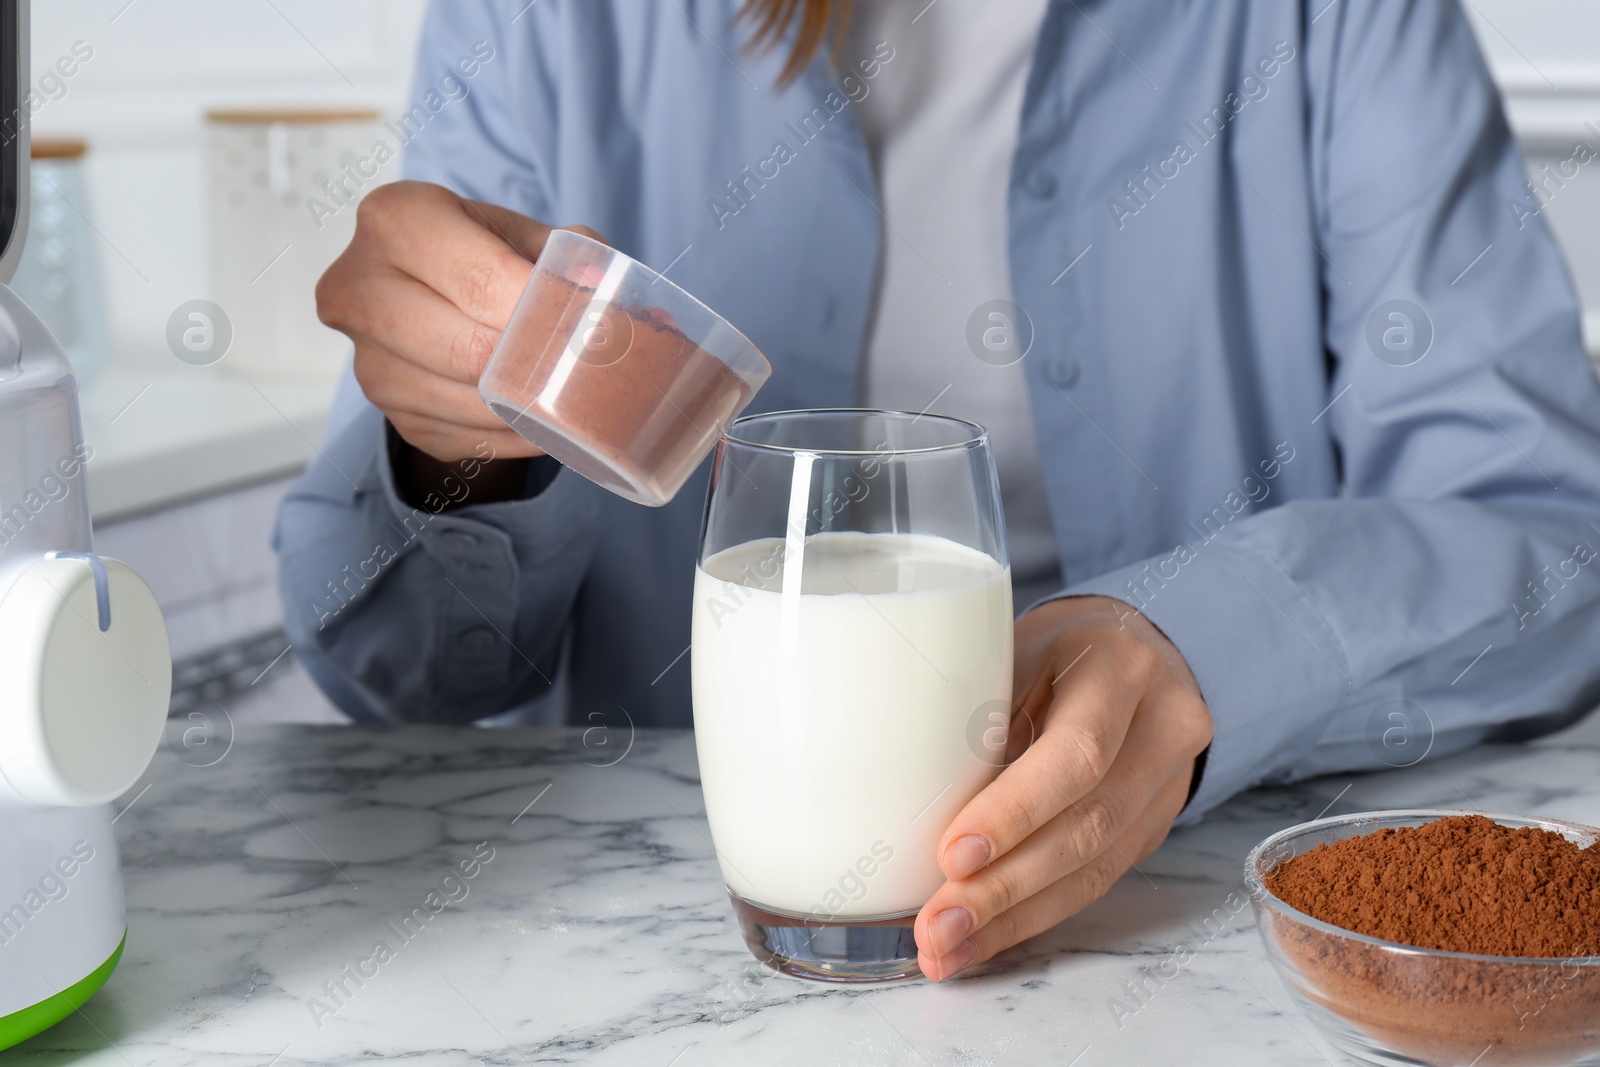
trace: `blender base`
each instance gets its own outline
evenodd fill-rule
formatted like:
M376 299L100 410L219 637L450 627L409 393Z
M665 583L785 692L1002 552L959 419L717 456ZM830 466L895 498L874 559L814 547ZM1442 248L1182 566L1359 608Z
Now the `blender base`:
M73 985L43 1001L0 1018L0 1050L7 1049L50 1028L81 1007L107 980L119 961L127 941L125 935L113 954L94 971Z

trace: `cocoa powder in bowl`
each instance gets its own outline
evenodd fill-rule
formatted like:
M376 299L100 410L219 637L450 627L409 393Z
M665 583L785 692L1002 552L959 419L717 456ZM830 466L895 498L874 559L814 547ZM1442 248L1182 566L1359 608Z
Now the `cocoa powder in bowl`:
M1386 942L1458 955L1435 955L1331 934L1268 909L1262 912L1268 934L1300 974L1300 991L1384 1046L1425 1063L1547 1065L1571 1064L1600 1048L1600 842L1583 847L1543 827L1506 827L1484 816L1464 814L1329 842L1277 864L1261 879L1268 892L1290 907L1324 923Z
M518 309L482 382L492 409L513 428L570 469L628 498L655 505L671 497L704 457L724 425L745 406L755 388L721 360L684 335L664 312L651 308L593 303L594 290L536 268L537 299Z

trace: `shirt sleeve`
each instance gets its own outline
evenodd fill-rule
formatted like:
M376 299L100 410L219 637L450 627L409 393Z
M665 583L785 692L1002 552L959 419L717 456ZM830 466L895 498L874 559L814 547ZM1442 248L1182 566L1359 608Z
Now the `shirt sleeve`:
M1182 575L1146 607L1147 616L1186 654L1214 716L1217 729L1202 782L1181 823L1249 786L1335 771L1403 766L1489 739L1543 732L1583 714L1600 698L1600 559L1600 389L1581 345L1578 303L1561 256L1545 227L1469 25L1454 1L1343 0L1308 28L1306 46L1318 253L1323 257L1324 338L1334 366L1321 424L1334 436L1345 490L1339 499L1290 502L1240 521L1183 560ZM1138 562L1065 591L1115 597L1150 566Z
M599 508L594 488L564 469L531 499L471 506L472 481L482 464L464 460L441 496L410 504L395 491L387 423L346 371L318 454L281 504L275 534L286 630L305 668L335 703L355 719L380 721L465 722L502 712L542 694L552 683L568 618L591 560ZM434 0L423 26L411 108L384 128L393 149L403 152L406 177L443 184L463 196L494 202L535 217L549 218L552 200L534 151L538 138L518 132L530 95L541 91L531 55L513 54L503 20L486 0Z

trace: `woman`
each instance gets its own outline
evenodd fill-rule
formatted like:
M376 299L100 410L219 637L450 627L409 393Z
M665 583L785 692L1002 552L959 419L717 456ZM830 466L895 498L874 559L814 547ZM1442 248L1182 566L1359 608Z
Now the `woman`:
M1600 395L1579 343L1577 302L1554 244L1526 203L1523 169L1466 21L1454 0L1238 0L1137 5L1109 0L867 0L772 0L645 3L638 0L436 0L423 34L416 109L403 127L408 176L363 201L355 241L318 287L321 316L355 340L354 368L319 456L283 507L278 535L289 629L308 670L353 718L464 722L522 707L560 680L576 713L624 708L639 725L688 725L688 608L703 481L657 512L627 505L539 456L482 407L474 384L552 223L579 222L670 276L742 327L776 367L759 408L882 405L971 416L993 428L1018 584L1018 624L1018 702L1039 726L1032 748L958 816L940 843L945 883L915 925L925 973L947 978L1078 911L1185 820L1253 784L1456 751L1487 738L1546 731L1593 705L1600 582L1582 572L1600 536Z

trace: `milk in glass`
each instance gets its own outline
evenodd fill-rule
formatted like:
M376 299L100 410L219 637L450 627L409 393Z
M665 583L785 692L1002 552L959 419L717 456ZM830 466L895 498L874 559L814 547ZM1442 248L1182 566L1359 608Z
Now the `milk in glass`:
M975 740L1010 703L1012 683L1012 607L1009 570L987 554L943 538L922 534L837 532L817 534L788 545L780 538L748 542L710 556L697 571L694 596L692 676L696 741L708 817L726 885L742 899L771 911L831 920L899 916L917 911L942 883L935 846L955 813L998 773L998 761ZM803 543L797 562L785 558Z

